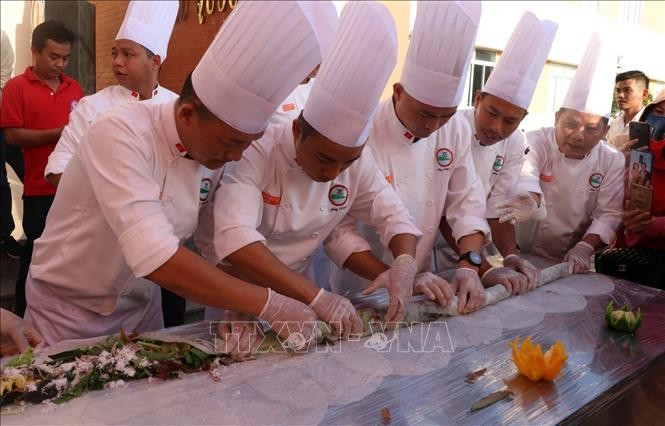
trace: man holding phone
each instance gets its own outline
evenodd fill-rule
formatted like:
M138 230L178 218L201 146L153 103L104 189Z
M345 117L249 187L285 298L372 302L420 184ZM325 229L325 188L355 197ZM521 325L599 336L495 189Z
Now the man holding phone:
M643 112L644 102L647 98L649 93L649 78L642 72L638 70L632 70L618 74L615 79L616 103L621 113L610 122L606 140L618 149L623 150L624 146L632 141L633 137L628 138L630 123L638 121Z

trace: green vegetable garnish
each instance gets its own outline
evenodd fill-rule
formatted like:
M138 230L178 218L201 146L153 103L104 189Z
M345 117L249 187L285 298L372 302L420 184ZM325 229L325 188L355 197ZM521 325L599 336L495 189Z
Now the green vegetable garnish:
M642 322L641 310L638 308L635 314L631 309L630 303L626 302L621 309L615 309L612 301L610 300L605 310L605 319L608 326L617 330L633 333L637 331Z

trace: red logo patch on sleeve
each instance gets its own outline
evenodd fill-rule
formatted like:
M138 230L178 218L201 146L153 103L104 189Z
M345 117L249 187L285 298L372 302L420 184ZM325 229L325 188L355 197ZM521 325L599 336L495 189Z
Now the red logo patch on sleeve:
M283 104L282 108L284 112L292 111L296 109L296 107L294 103Z

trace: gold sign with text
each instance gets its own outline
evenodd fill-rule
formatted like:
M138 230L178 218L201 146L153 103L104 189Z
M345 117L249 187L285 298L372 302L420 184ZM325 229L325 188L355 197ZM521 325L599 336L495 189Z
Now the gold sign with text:
M239 0L197 0L196 5L199 25L205 23L205 15L209 16L217 12L222 13L228 5L231 10L233 10Z

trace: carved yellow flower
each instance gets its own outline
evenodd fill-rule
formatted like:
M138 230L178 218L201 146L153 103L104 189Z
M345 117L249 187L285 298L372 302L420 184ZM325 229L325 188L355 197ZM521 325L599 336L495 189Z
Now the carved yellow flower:
M565 351L565 347L560 341L556 341L554 345L543 355L540 344L533 345L530 336L523 341L521 348L519 346L519 338L515 339L511 344L512 350L512 358L520 373L533 381L544 380L552 381L558 376L564 364L568 357Z

